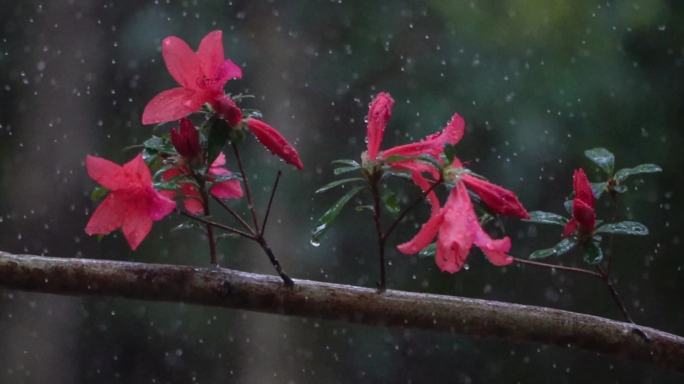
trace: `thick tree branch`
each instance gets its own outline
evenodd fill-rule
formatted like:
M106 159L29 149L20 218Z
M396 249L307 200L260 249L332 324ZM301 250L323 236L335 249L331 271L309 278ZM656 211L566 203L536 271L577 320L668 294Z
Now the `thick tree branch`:
M476 336L492 336L513 341L531 342L575 348L646 362L684 373L684 338L654 329L610 320L604 318L554 309L456 297L389 290L383 293L367 288L303 280L296 280L295 287L285 287L278 277L215 268L210 269L181 266L99 260L55 258L30 255L14 255L0 251L0 287L50 293L76 295L107 295L143 300L182 302L272 313L346 321L370 325L417 328ZM638 334L635 330L647 334L650 341Z

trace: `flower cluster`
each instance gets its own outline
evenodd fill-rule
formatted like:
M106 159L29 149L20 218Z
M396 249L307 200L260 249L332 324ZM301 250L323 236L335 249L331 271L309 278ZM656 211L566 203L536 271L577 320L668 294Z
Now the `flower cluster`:
M303 169L303 164L297 151L277 130L263 121L244 114L224 88L229 80L242 78L242 69L232 61L225 58L221 31L212 31L202 39L196 53L179 37L169 36L162 41L162 54L169 73L179 86L160 92L145 107L141 118L144 125L177 122L179 126L162 136L154 136L143 144L143 153L122 167L100 158L90 157L86 161L89 173L101 186L99 196L108 195L87 224L86 232L91 235L105 235L121 226L131 248L135 250L150 230L152 221L160 220L173 211L175 198L182 202L183 210L192 215L209 215L209 196L222 200L242 198L243 194L241 183L242 175L235 174L226 168L226 155L221 151L225 144L237 145L243 136L241 132L247 130L270 151L298 169ZM189 117L199 112L205 120L197 127Z

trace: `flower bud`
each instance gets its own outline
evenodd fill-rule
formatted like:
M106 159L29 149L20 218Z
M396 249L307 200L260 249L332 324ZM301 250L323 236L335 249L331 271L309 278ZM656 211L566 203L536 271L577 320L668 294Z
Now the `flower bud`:
M172 143L179 154L185 158L191 160L195 158L201 154L202 150L199 138L199 133L190 120L186 118L180 119L180 129L176 128L172 129L170 134Z
M226 95L222 95L214 99L211 103L212 107L218 116L227 121L231 127L237 126L241 121L243 116L241 111L239 107L237 107L236 103Z

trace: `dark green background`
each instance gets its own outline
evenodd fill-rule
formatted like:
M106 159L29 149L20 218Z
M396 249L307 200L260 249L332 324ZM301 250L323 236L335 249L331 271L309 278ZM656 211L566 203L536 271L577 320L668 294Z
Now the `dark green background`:
M198 234L168 232L180 222L176 216L157 225L138 251L132 254L119 234L98 242L82 232L93 205L87 196L93 185L82 166L85 154L98 154L123 163L134 155L120 149L149 137L153 128L139 125L143 105L156 93L174 85L161 60L159 41L173 33L195 46L208 30L223 29L226 54L244 68L245 79L228 83L228 91L255 94L245 107L255 107L299 148L306 170L296 173L249 140L244 151L259 201L264 201L277 167L285 170L268 237L288 271L295 277L372 286L377 278L373 230L368 212L346 211L319 247L310 246L308 235L316 219L340 192L313 197L313 190L332 179L330 160L359 157L364 147L364 117L372 94L387 89L397 101L384 146L402 143L440 129L454 112L462 113L469 125L458 155L476 171L517 192L527 208L563 212L562 203L571 188L572 169L584 166L594 180L598 174L582 156L584 149L602 145L616 152L618 167L654 161L666 171L634 180L632 191L621 199L622 217L641 221L651 228L652 236L616 240L614 269L619 288L637 322L684 335L682 232L682 122L684 118L684 5L679 1L594 2L590 1L306 1L54 1L46 2L1 0L0 13L0 250L50 255L207 265L206 245ZM71 298L0 290L0 383L186 383L485 382L613 382L677 383L682 377L648 366L573 350L408 330L387 329L194 306L101 298ZM621 317L604 286L590 278L519 267L494 268L473 250L469 270L453 275L439 273L432 260L389 253L389 287L554 307L615 318ZM522 256L558 241L558 228L536 226L507 220L515 255ZM229 239L220 246L225 266L270 274L266 258L254 244ZM409 238L416 229L408 222L395 235L391 245ZM570 266L582 263L577 254L562 258ZM415 194L413 187L405 187L405 199ZM424 208L412 224L425 219Z

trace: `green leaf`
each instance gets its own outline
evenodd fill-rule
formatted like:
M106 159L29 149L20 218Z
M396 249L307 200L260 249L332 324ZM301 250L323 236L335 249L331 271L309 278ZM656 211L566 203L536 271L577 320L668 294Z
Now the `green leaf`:
M541 211L533 211L529 213L530 218L522 220L524 221L543 224L550 224L563 226L567 224L568 219L562 216L553 213Z
M311 244L320 244L320 239L327 231L330 225L338 216L344 207L357 193L363 189L363 187L356 187L345 194L336 202L321 216L317 222L316 228L312 231Z
M174 190L178 189L178 184L173 180L169 181L164 181L154 182L153 185L154 189L159 190Z
M614 167L614 156L611 152L604 148L599 147L591 149L585 151L585 156L595 163L598 166L609 176L613 175Z
M597 182L595 183L591 183L592 192L595 198L598 200L601 196L605 190L608 183L606 182Z
M361 166L357 161L349 159L336 159L338 160L334 160L330 163L337 165L343 165L353 167L360 168Z
M638 174L653 173L661 172L662 168L655 164L642 164L632 168L625 168L621 169L616 172L614 177L617 182L620 183L624 182L628 177Z
M167 152L171 150L171 146L164 138L157 136L152 136L152 137L143 142L143 148L160 152Z
M584 261L590 264L596 265L600 263L603 259L603 253L599 243L595 242L592 242L584 248Z
M355 207L355 211L357 212L361 212L365 210L371 211L371 213L374 209L373 205L359 205Z
M382 199L387 209L390 214L394 215L398 214L401 210L397 196L392 191L388 191L383 194Z
M96 186L92 191L90 195L91 201L96 202L102 199L108 194L109 190L99 186Z
M334 175L339 175L345 173L356 171L360 169L359 167L353 166L346 166L344 167L339 167L334 169L333 171Z
M418 156L410 156L396 155L392 155L384 159L385 164L386 163L394 163L406 161L414 160L418 159Z
M429 155L420 155L419 157L418 155L418 160L422 161L431 165L440 170L444 167L443 166L438 160L433 157Z
M623 222L605 224L599 227L596 231L598 233L603 233L623 235L634 235L641 236L648 235L649 231L647 227L640 223L632 221L621 221Z
M357 177L355 178L349 178L337 180L331 182L327 184L315 191L316 194L324 192L342 185L350 182L363 181L365 180L362 178Z
M433 242L419 252L418 255L420 257L434 257L436 253L436 244L437 243Z
M568 237L570 238L565 238L555 245L554 247L546 249L538 250L532 253L529 257L531 259L537 259L546 258L552 256L559 256L567 253L574 248L577 244L577 240L573 237Z
M202 232L205 230L203 226L196 222L192 221L188 221L178 225L171 229L171 232L175 232L187 230L198 230Z
M207 164L212 164L222 150L228 140L231 129L227 122L222 119L214 118L210 123L207 148Z

